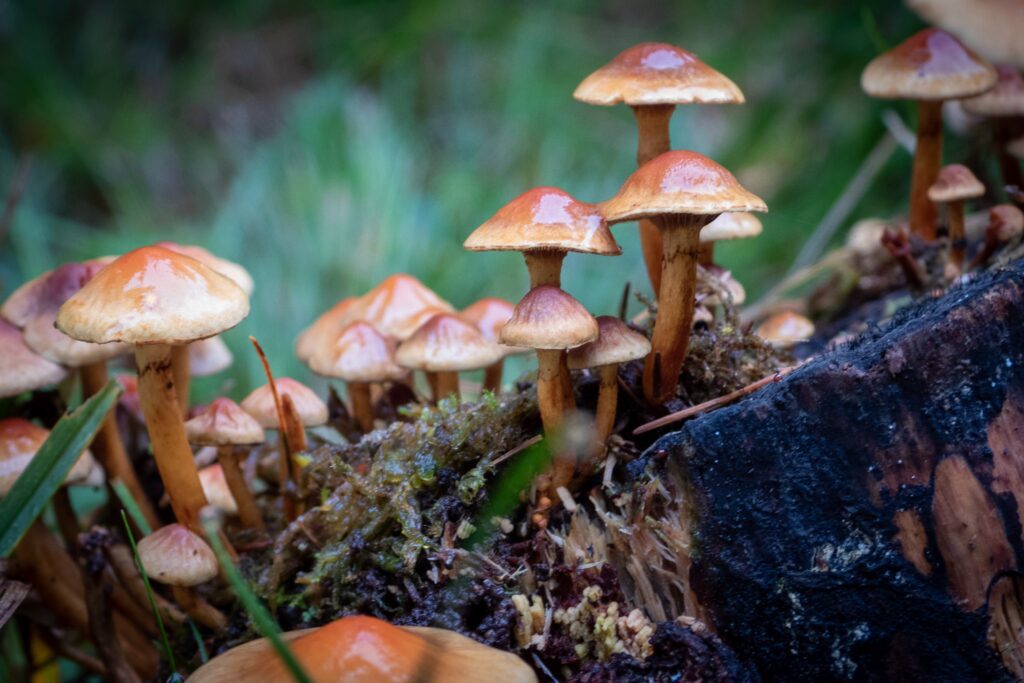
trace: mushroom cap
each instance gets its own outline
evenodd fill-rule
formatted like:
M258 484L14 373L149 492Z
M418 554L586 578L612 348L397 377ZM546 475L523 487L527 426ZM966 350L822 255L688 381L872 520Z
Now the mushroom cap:
M378 332L371 324L364 321L356 321L347 326L331 340L324 334L323 343L309 361L310 368L318 374L357 383L370 383L395 381L400 379L407 373L395 363L396 343L394 339Z
M988 91L974 97L963 100L962 104L965 110L976 115L988 117L1009 117L1024 116L1024 79L1016 68L1004 65L996 65L998 77L996 85Z
M571 349L593 341L598 338L599 330L597 322L581 303L560 288L549 285L542 285L533 289L515 306L512 317L501 330L500 343L508 345L536 349Z
M612 105L622 102L630 106L704 103L744 103L744 97L739 88L728 78L703 62L692 53L669 44L661 43L643 43L627 49L583 80L572 94L575 99L594 105Z
M622 251L614 239L603 216L596 205L578 201L563 190L552 187L537 187L526 192L511 201L472 233L464 242L464 248L471 251L513 250L518 251L548 250L571 251L604 255L618 255Z
M192 418L184 423L189 442L196 445L209 446L258 444L264 442L264 429L257 420L231 399L222 397L214 400Z
M706 268L710 275L718 279L731 296L733 305L739 306L745 302L746 296L745 289L739 281L732 275L731 271L725 269L719 266L713 265ZM716 306L723 303L716 292L703 300L702 303L708 306Z
M850 228L845 241L845 248L854 254L862 257L866 257L879 253L882 249L881 242L882 236L889 224L886 220L875 218L866 218L857 222Z
M208 581L218 575L218 563L212 550L202 538L183 525L176 523L162 527L140 540L137 546L138 558L150 579L169 585L189 587Z
M723 213L700 230L700 242L705 243L750 238L760 235L763 230L762 222L752 213L743 211Z
M203 468L198 471L200 483L206 497L210 504L227 515L237 515L238 511L237 503L226 481L222 465L218 463Z
M1020 38L1020 28L1024 23L1024 5L1018 0L942 0L908 0L908 5L929 23L940 27L960 37L964 42L994 62L1011 64L1024 69L1024 42Z
M651 352L651 344L647 337L635 331L617 317L611 316L597 316L599 335L596 340L573 349L568 353L567 364L570 369L582 369L622 363L646 357Z
M229 278L243 290L247 296L251 296L254 290L254 280L247 270L239 264L217 256L205 248L194 245L184 245L169 241L156 242L156 245L193 258L219 273Z
M22 331L26 345L35 352L51 361L75 368L127 354L131 352L131 347L121 343L102 344L79 341L68 336L55 327L57 308L50 312L37 315L26 324Z
M1013 156L1019 159L1024 159L1024 136L1012 140L1008 145L1007 143L1006 151Z
M31 391L58 383L66 377L67 369L33 352L26 344L20 330L7 320L0 318L0 398L17 395L27 391Z
M755 334L775 346L785 348L807 340L812 336L815 330L814 324L807 318L793 311L781 311L770 316L758 325Z
M381 333L403 340L407 338L432 315L438 312L453 312L454 308L414 277L406 274L395 274L390 276L359 299L351 306L349 321L362 320L369 322Z
M282 400L285 395L289 395L304 426L315 426L325 424L328 419L328 410L326 405L312 390L296 380L287 377L275 378L277 391ZM277 429L279 425L273 396L270 386L266 384L251 392L240 404L243 409L256 419L264 429Z
M249 298L233 281L192 258L161 247L151 246L137 249L119 257L101 270L80 290L62 305L57 316L57 327L66 334L78 340L96 343L121 342L132 344L183 344L215 335L238 324L249 312Z
M1002 242L1006 242L1024 233L1024 215L1019 208L1010 204L1001 204L990 208L989 213L990 229L994 231L998 239Z
M72 262L42 274L18 287L4 302L0 308L0 314L18 327L24 327L34 318L43 313L55 311L89 281L106 265L112 261L113 256L79 262Z
M514 308L512 303L496 297L490 297L479 300L462 310L458 315L464 320L474 325L488 341L499 343L505 356L526 353L528 350L515 347L500 345L499 339L501 330L512 316Z
M12 488L20 475L27 467L50 434L49 430L43 428L22 418L14 418L0 419L0 497L5 496ZM90 452L86 449L71 468L65 480L67 484L83 483L88 481L97 465Z
M193 342L188 346L189 362L189 370L192 377L203 377L213 375L221 372L230 367L233 361L233 355L224 340L219 335Z
M475 325L463 320L454 313L441 313L433 316L397 348L395 360L402 367L430 372L447 372L480 369L493 364L504 357L504 351L498 344L485 338Z
M356 301L356 297L348 297L339 301L321 315L299 334L295 343L295 355L307 365L312 357L322 345L335 337L350 321L347 313Z
M412 683L416 681L452 681L500 683L536 683L536 677L531 668L514 654L484 645L462 635L439 628L396 626L375 618L359 615L344 617L319 628L287 632L281 635L312 680L339 683ZM289 683L292 679L267 639L258 639L234 648L216 657L195 671L189 679L190 683Z
M979 197L984 195L985 189L982 184L966 166L959 164L950 164L941 169L936 180L928 190L928 198L933 202L948 202Z
M712 160L696 152L678 150L664 153L647 162L628 177L616 195L601 204L602 211L611 224L670 214L711 215L734 211L768 211L764 201L744 188L729 171Z
M915 34L902 43L873 59L862 73L861 84L864 91L872 97L888 99L931 100L942 100L966 98L985 92L996 83L997 77L994 67L951 35L939 29L929 28Z

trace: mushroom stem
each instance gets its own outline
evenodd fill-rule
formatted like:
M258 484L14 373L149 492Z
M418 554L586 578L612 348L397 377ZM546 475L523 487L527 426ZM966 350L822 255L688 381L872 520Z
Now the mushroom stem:
M424 375L430 388L432 402L436 404L439 399L437 380L437 373L429 371L424 371Z
M96 457L105 471L108 482L119 480L124 483L149 524L154 528L158 528L161 524L156 512L141 486L131 461L126 453L118 429L114 413L112 410L105 418L90 447L91 451ZM108 378L106 361L98 361L81 367L79 371L82 387L83 398L88 398L102 389Z
M222 467L226 483L237 505L239 519L246 528L255 529L261 529L265 528L262 516L254 498L245 481L235 446L231 445L223 445L218 447L218 460Z
M997 117L992 120L994 142L1004 186L1024 188L1024 176L1022 176L1020 161L1008 152L1006 148L1012 137L1013 121L1003 117ZM1014 201L1019 205L1020 201Z
M941 166L943 141L942 116L942 101L918 101L918 114L917 139L913 164L909 218L911 232L928 241L934 241L936 237L936 207L928 198L928 190L937 178Z
M171 347L171 358L172 370L178 403L183 416L187 416L189 405L190 383L190 361L188 345L179 345Z
M706 268L710 266L714 265L714 256L715 242L707 242L700 245L698 260L699 265Z
M567 351L562 351L560 362L560 378L563 394L563 410L568 411L575 410L576 406L575 391L570 372L567 363Z
M358 382L349 382L348 385L349 398L352 405L353 413L363 433L370 433L374 428L374 422L373 405L371 397L370 384Z
M595 436L599 450L604 451L605 443L612 432L616 416L618 392L618 364L609 364L597 368L600 380L598 400L595 415Z
M662 290L652 337L652 351L645 361L643 384L645 398L653 405L662 404L674 394L687 352L695 306L696 278L700 228L716 216L665 215L657 220L663 234Z
M496 395L500 393L503 374L503 366L504 360L500 360L485 369L483 388L485 390L490 391Z
M216 630L223 630L229 624L224 614L204 600L201 596L197 595L193 589L174 585L170 587L175 600L178 604L192 619L209 628Z
M176 395L171 362L171 347L166 345L142 345L135 348L139 396L157 466L176 517L179 522L198 534L204 533L198 518L200 511L207 503L188 441Z
M444 371L446 372L436 372L437 384L437 400L442 400L451 396L455 397L457 402L460 397L459 378L457 372Z
M670 149L669 123L675 108L674 105L633 106L633 111L637 121L638 133L637 163L638 167ZM662 235L653 221L643 218L639 223L639 232L644 261L655 297L659 296L660 285L662 274L661 267L663 244Z
M534 250L523 252L530 279L530 288L532 289L542 285L561 286L561 271L566 252L559 250Z
M537 393L538 397L538 405L545 433L549 435L553 434L559 427L562 419L564 408L564 392L561 384L559 371L562 354L562 350L537 349L538 367Z
M950 244L949 259L957 274L962 273L966 247L966 241L964 221L964 200L953 200L948 205L947 209L950 235Z

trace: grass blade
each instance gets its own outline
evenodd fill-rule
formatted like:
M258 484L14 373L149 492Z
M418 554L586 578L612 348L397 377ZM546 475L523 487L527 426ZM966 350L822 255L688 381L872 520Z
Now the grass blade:
M193 620L190 617L187 621L196 644L200 660L204 664L209 661L209 656L199 631Z
M312 683L310 678L287 645L280 636L280 628L255 594L250 589L234 564L220 539L217 521L211 516L203 515L203 524L208 541L215 553L232 588L262 635L268 639L297 683Z
M74 411L60 419L45 442L9 492L0 502L0 557L7 557L65 479L72 466L92 440L106 415L122 392L120 386L112 379L104 388L88 399Z
M136 565L143 581L150 606L157 623L163 647L171 670L176 671L177 667L162 618L158 607L146 572L139 558L135 541L126 513L122 508L121 514Z
M120 479L116 479L111 482L111 487L126 511L131 518L131 520L144 535L148 535L152 533L152 529L137 503L125 484Z

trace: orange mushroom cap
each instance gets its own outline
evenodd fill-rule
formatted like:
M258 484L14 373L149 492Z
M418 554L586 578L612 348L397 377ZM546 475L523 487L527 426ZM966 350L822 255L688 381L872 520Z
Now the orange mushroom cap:
M190 443L206 446L237 445L250 445L264 442L264 430L258 421L231 399L222 397L214 400L184 424Z
M328 418L328 410L326 405L312 390L296 380L287 377L275 378L275 383L278 394L282 399L285 395L290 396L300 419L305 426L315 426L325 424ZM249 394L240 404L242 408L256 419L264 429L278 429L279 423L272 392L269 384L260 387Z
M399 346L395 356L396 362L403 367L431 372L449 372L479 369L493 364L504 356L504 352L498 344L489 340L472 324L463 320L453 313L441 313L433 316L410 337Z
M7 494L49 436L50 431L21 418L8 418L0 420L0 497ZM89 451L85 450L72 467L65 480L66 483L82 483L88 481L92 473L98 466Z
M369 322L357 321L348 325L331 339L324 333L322 340L323 346L312 356L309 363L314 372L321 375L341 379L347 382L370 383L400 380L406 373L395 361L396 344L394 339L380 333Z
M369 322L380 332L400 340L408 338L420 325L436 312L453 312L454 308L414 277L406 274L395 274L387 278L359 299L350 309L349 321L361 320Z
M534 349L570 349L595 340L599 333L598 323L581 303L558 287L543 285L531 290L516 306L512 317L501 330L500 340L503 344Z
M928 198L933 202L947 202L968 199L983 196L985 192L984 186L966 166L959 164L951 164L942 168L935 182L928 190Z
M331 338L345 328L350 320L348 312L357 301L356 297L347 297L336 303L300 333L295 342L295 352L298 359L308 364L315 353Z

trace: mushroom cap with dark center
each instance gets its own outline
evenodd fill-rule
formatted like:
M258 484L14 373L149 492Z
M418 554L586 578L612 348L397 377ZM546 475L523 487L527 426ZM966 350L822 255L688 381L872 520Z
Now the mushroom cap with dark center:
M611 224L671 214L710 215L733 211L767 211L764 201L744 188L729 171L712 160L696 152L679 150L664 153L646 163L629 176L616 195L601 204L601 210Z
M406 274L394 274L383 281L359 299L351 307L348 318L349 321L361 320L369 322L380 332L400 340L406 339L432 315L438 312L453 312L454 308L414 277Z
M702 61L690 52L669 44L661 43L642 43L625 50L582 81L573 93L575 99L594 105L613 105L621 102L631 106L654 105L673 105L697 103L744 103L744 97L739 88L728 78Z
M531 290L514 308L513 316L502 329L499 342L508 345L536 349L571 349L595 340L599 333L597 321L580 302L559 288L549 285L542 285Z
M1016 68L1004 65L997 65L998 80L995 86L986 92L971 98L965 99L962 104L965 110L976 115L988 117L1013 117L1024 116L1024 79Z
M327 340L331 339L345 327L350 321L348 312L357 301L357 297L348 297L339 301L321 315L299 334L295 343L295 354L300 360L308 364L312 357Z
M238 515L237 503L227 483L221 463L216 463L200 469L198 473L200 484L209 503L219 510L229 515Z
M760 235L763 230L762 222L752 213L742 211L724 213L702 228L700 234L700 243L706 243L751 238Z
M1006 204L1000 204L989 209L989 223L993 226L997 236L1002 242L1006 242L1024 233L1024 213L1014 205Z
M948 202L979 197L984 195L985 189L983 185L967 167L960 164L951 164L942 168L935 182L928 190L928 198L933 202Z
M1012 64L1024 69L1024 43L1021 39L1021 27L1024 23L1024 4L1017 0L908 0L907 4L927 22L951 32L992 62Z
M525 252L537 250L570 251L603 255L618 255L622 251L614 239L603 216L597 206L577 200L563 190L552 187L537 187L524 193L504 206L492 217L473 232L464 242L464 248L473 251L515 250Z
M264 429L255 418L230 399L222 397L214 400L197 414L185 423L186 432L190 443L205 446L238 445L250 445L262 443L264 439Z
M20 330L7 320L0 319L0 398L17 395L27 391L31 391L58 383L67 376L67 369L35 353L27 346Z
M44 313L54 311L84 286L106 265L113 261L113 256L79 262L68 263L42 274L18 287L4 302L0 308L0 315L19 327L24 327L34 318Z
M981 94L995 85L997 75L994 67L951 35L939 29L929 28L921 31L871 61L862 73L861 84L864 91L870 96L883 99L938 100L959 99Z
M496 297L490 297L479 300L462 310L458 316L474 325L488 341L500 344L499 339L501 330L512 316L514 308L512 303ZM519 354L529 352L525 349L500 345L505 355Z
M175 523L162 527L140 540L137 546L138 558L150 579L169 585L189 587L206 582L218 575L218 563L212 550L203 539L183 525Z
M191 257L235 282L247 295L251 296L254 290L254 280L247 270L241 265L215 255L205 248L194 245L184 245L169 241L162 241L154 245Z
M397 348L395 360L402 367L430 372L454 372L480 369L493 364L504 357L504 351L498 344L488 340L474 325L463 320L453 313L441 313L433 316Z
M183 344L215 335L238 324L249 312L249 298L233 281L192 258L161 247L151 246L137 249L117 258L101 270L59 309L56 326L67 335L79 340L95 343L122 342L130 344Z
M22 418L0 418L0 497L4 496L11 490L18 478L35 456L50 434L49 430L40 427ZM87 481L97 465L90 452L86 449L71 468L65 480L66 483L82 483Z
M401 379L407 372L395 363L396 343L394 339L377 331L371 324L364 321L356 321L348 325L331 340L324 334L323 346L314 353L309 363L314 372L323 376L337 378L347 382L366 383L388 382Z
M599 335L596 340L573 349L568 354L567 362L570 369L582 369L622 363L644 358L650 353L651 344L647 337L630 328L626 323L614 316L597 316Z
M194 342L188 346L189 362L189 372L192 377L205 377L219 373L229 368L233 361L233 355L224 340L218 335Z
M815 330L814 324L807 318L793 311L782 311L768 317L755 329L755 334L771 344L784 347L805 341L811 337Z
M277 391L282 400L286 394L290 397L304 426L317 426L326 423L328 419L328 410L326 405L312 390L296 380L287 377L275 378ZM240 404L243 409L255 418L264 429L277 429L279 425L273 395L269 384L260 387L250 393Z

